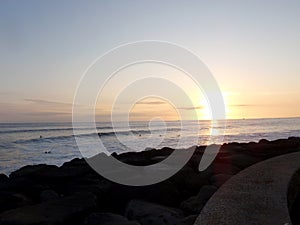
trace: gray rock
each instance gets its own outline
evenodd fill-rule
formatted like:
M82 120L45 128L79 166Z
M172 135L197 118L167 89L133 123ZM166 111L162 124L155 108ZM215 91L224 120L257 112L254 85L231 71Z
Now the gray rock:
M66 197L58 200L30 206L26 206L19 208L7 211L0 214L0 224L6 224L29 225L37 225L35 224L44 225L51 225L71 223L75 221L84 214L88 211L94 208L96 204L96 197L89 193L85 193L69 197Z
M185 211L189 213L197 214L201 212L202 209L211 196L215 193L217 189L215 186L211 185L206 185L202 187L197 195L189 198L181 203L181 208Z
M90 215L85 219L84 225L139 225L141 224L135 221L129 221L127 218L120 215L109 213L94 213Z
M143 225L183 225L182 221L184 217L182 210L167 207L152 203L142 201L138 200L133 200L131 201L130 201L126 209L126 217L132 220L136 220L138 221Z

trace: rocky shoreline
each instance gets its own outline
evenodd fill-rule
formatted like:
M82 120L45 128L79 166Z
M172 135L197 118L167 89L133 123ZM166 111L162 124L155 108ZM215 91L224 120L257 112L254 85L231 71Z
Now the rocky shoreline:
M111 182L94 172L83 159L75 159L65 163L60 167L49 165L26 166L12 173L9 177L0 173L0 225L31 225L35 224L44 225L61 224L84 225L170 225L192 225L203 207L208 200L217 190L225 182L240 171L256 163L280 155L300 151L300 138L293 137L274 141L262 140L257 143L253 142L247 143L231 143L222 145L219 153L211 166L203 172L198 172L198 166L206 146L197 147L191 159L179 172L167 180L158 184L142 187L131 187ZM156 163L162 160L172 153L173 149L169 148L149 150L137 153L130 152L112 156L123 162L134 165L148 165Z

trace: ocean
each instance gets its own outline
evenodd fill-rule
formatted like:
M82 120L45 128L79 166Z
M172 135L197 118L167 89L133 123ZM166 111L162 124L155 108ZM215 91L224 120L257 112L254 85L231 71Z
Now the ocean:
M253 119L231 120L220 122L217 126L209 121L187 121L182 129L180 121L172 121L161 123L151 123L149 127L149 122L131 122L129 128L122 122L116 123L112 128L112 124L103 122L96 124L99 135L95 134L89 127L82 123L80 138L84 140L86 146L91 149L90 153L86 151L85 156L91 156L95 154L94 150L95 146L89 146L89 138L99 136L107 151L111 153L113 152L142 151L148 148L174 147L185 148L195 145L221 144L231 142L245 142L258 141L262 139L272 140L294 136L300 136L300 118L284 118L280 119ZM83 157L77 146L73 132L72 123L0 123L0 173L8 174L17 169L25 165L40 164L46 164L61 165L65 162L77 157ZM225 131L224 139L220 140L217 133L210 139L210 135L212 127ZM184 141L177 141L184 136ZM197 143L194 142L196 137Z

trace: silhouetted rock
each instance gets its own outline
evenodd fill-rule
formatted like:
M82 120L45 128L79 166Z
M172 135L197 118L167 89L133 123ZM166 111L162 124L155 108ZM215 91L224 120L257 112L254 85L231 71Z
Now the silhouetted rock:
M226 181L232 177L232 175L224 174L218 174L211 177L211 182L214 186L219 187L225 183Z
M47 202L31 206L27 206L19 208L4 212L0 216L0 224L35 225L37 224L42 225L49 225L64 224L71 223L84 216L88 211L93 209L96 205L96 199L94 195L86 193L87 194L80 194L73 196L64 198L54 201Z
M130 221L125 217L116 214L108 213L93 213L86 218L84 222L84 225L139 225L141 224L135 221Z
M234 154L230 156L229 155L229 160L232 165L236 166L241 169L243 169L252 165L260 161L261 160L257 158L252 156L240 153L238 154Z
M0 174L0 182L7 181L8 179L8 177L4 174Z
M126 209L126 217L132 220L136 220L138 221L143 225L169 225L171 224L175 225L179 225L183 224L182 220L184 219L184 215L182 211L177 209L167 207L160 205L142 201L137 200L134 200L130 201Z
M10 192L21 193L33 199L39 199L40 193L44 190L49 188L48 185L44 184L41 184L36 181L33 180L25 177L18 177L16 178L11 178L3 182L0 182L0 191L6 191Z
M53 165L39 164L41 165L28 165L21 168L15 171L10 174L10 178L25 177L36 177L36 176L40 177L43 175L48 174L52 172L52 170L58 170L58 167Z
M10 209L17 208L20 204L22 202L22 198L19 197L14 194L7 192L0 192L0 212L2 212Z
M40 201L42 202L46 202L56 200L60 198L58 194L55 191L51 190L46 190L42 191L42 192L40 196Z
M213 174L221 174L219 173L232 175L236 174L241 171L241 169L234 165L230 163L214 163L212 164L210 169L211 169Z
M198 216L199 215L192 215L188 216L181 220L182 225L194 225L195 222Z
M147 186L136 187L117 184L96 173L85 160L77 158L65 163L61 167L42 164L38 165L25 166L11 173L9 177L0 173L0 217L1 225L16 224L14 225L31 224L47 225L54 224L62 224L83 225L84 221L90 224L97 224L98 219L102 221L102 225L106 219L111 224L136 224L121 216L125 211L130 220L138 220L141 225L155 224L192 225L195 218L212 194L231 177L247 167L266 159L291 152L300 151L300 138L296 137L271 141L262 139L257 143L253 142L247 143L230 143L220 146L220 151L211 165L203 171L198 171L199 163L207 146L191 147L185 151L194 151L193 155L186 165L170 178L160 183ZM152 149L141 152L129 152L121 154L115 153L110 156L125 163L141 166L146 166L161 162L173 153L174 149L170 148ZM90 214L94 212L105 212ZM183 210L185 214L181 211L179 207Z
M217 187L210 185L206 185L204 186L203 186L197 195L189 198L181 203L181 208L188 213L195 214L199 214L202 209L211 196L216 192L217 188Z

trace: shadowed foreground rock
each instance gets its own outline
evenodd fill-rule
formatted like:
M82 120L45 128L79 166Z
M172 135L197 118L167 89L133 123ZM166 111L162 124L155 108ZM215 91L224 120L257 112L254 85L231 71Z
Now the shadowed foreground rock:
M139 225L141 224L135 221L130 221L125 217L116 214L108 213L94 213L90 215L85 219L84 225Z
M45 203L30 206L26 206L8 211L1 214L0 224L17 224L21 225L38 224L42 225L55 224L59 224L75 222L76 220L81 218L89 211L93 209L96 205L96 197L91 194L79 194L71 197L62 198L62 199Z
M279 155L300 151L300 138L290 138L273 141L262 140L258 143L231 143L222 145L219 153L212 164L205 171L199 172L198 166L206 146L198 146L188 163L175 175L160 183L143 187L131 187L114 183L104 178L92 170L84 159L74 159L60 167L48 165L42 165L26 166L12 173L9 177L0 174L0 225L7 225L69 225L100 224L97 222L102 220L102 224L106 224L177 225L189 225L193 224L198 214L217 188L221 187L235 177L235 174L256 163ZM114 153L110 156L132 165L140 165L144 166L154 164L163 160L174 151L170 148L154 149L141 152L131 152L118 155ZM236 199L237 204L244 199ZM184 151L191 151L190 148Z

